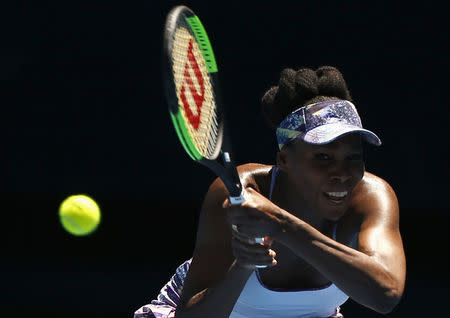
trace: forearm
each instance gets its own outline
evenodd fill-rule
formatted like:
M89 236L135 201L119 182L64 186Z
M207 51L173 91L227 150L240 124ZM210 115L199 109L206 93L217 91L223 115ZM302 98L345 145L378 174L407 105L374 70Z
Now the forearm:
M309 263L326 277L330 280L355 301L379 312L389 312L395 306L398 301L397 284L392 274L379 262L373 257L335 241L324 235L308 224L298 219L292 221L287 230L282 236L283 243L291 249L296 254Z
M250 275L252 274L253 270L244 268L237 265L235 261L224 279L215 286L204 290L198 293L194 296L184 305L178 307L176 313L175 317L180 318L203 317L228 318L232 311L236 302L240 295Z

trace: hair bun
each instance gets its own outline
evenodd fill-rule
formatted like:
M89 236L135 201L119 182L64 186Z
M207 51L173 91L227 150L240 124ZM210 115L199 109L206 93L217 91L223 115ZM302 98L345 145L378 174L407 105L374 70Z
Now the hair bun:
M296 91L297 95L295 99L294 98L294 103L301 107L307 100L311 99L319 94L318 83L318 77L315 72L311 69L307 68L302 68L296 72L295 79Z
M276 128L279 122L283 121L282 115L279 108L281 107L278 102L276 102L278 96L279 86L273 86L268 90L266 91L262 98L261 103L263 114L265 118L268 122L271 127Z
M290 68L286 68L281 71L279 82L278 85L279 88L278 93L278 97L282 100L290 101L295 97L296 93L295 81L296 71Z
M291 112L292 102L296 95L296 89L295 81L296 71L290 68L286 68L281 71L278 86L271 87L264 95L262 99L262 106L263 112L270 125L275 128L276 128L281 121Z
M348 88L344 79L341 73L337 68L330 66L322 66L317 69L316 73L318 77L318 91L319 95L340 98L340 99L351 100L351 97Z
M287 115L299 108L308 104L333 99L345 99L351 101L351 97L344 79L339 70L331 66L322 66L315 71L309 68L302 68L296 71L291 68L286 68L281 71L279 80L277 86L273 86L268 90L264 94L261 101L263 114L271 127L276 128Z

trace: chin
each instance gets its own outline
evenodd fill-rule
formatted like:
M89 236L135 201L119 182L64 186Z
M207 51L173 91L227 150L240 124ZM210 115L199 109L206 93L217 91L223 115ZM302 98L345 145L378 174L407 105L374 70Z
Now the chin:
M338 221L346 212L348 208L349 204L349 195L344 198L340 200L334 200L329 198L325 196L324 195L321 199L321 204L323 208L325 218L332 221Z
M326 206L324 210L323 209L325 218L331 221L337 221L345 215L348 208L348 205L346 204L342 204L344 205L336 206Z
M344 210L344 212L328 213L326 217L329 221L333 221L334 222L338 221L344 216L345 212Z

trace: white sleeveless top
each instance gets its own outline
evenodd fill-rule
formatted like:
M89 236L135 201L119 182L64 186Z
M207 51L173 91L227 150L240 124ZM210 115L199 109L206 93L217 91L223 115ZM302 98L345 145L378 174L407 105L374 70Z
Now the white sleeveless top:
M329 317L336 313L337 308L345 302L349 297L335 285L331 283L324 288L282 291L270 289L262 283L257 268L251 275L245 285L229 317L234 318L296 318ZM272 173L272 177L269 198L271 198L278 168L275 165ZM335 223L333 231L333 239L336 240L336 231L337 223Z

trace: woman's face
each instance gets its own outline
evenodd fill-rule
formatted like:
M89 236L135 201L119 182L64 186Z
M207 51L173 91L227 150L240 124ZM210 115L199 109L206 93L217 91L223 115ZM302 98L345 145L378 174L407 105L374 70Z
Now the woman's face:
M289 147L286 155L285 168L290 184L294 185L296 194L313 213L320 212L324 218L335 221L342 217L347 210L352 192L358 182L362 179L364 172L363 152L360 134L350 134L339 138L328 144L319 146L306 143L299 140Z

